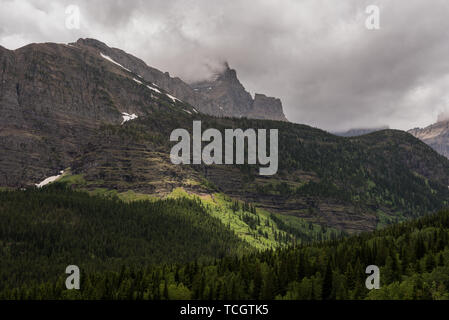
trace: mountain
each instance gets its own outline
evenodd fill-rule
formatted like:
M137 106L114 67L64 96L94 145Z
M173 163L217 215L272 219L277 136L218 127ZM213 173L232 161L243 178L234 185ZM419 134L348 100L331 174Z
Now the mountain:
M220 82L220 90L225 91L218 97L198 93L191 87L178 78L172 78L167 74L148 66L141 60L118 49L108 47L102 42L92 39L82 39L68 45L51 43L31 44L13 51L0 47L1 78L0 91L0 111L3 116L0 120L0 145L5 152L0 160L0 185L18 186L31 180L36 181L41 177L49 174L48 168L66 168L87 138L93 135L100 124L118 124L122 122L124 114L139 116L147 115L156 110L178 106L185 112L203 112L216 115L233 116L270 115L273 108L283 115L280 101L257 94L251 109L238 109L239 99L242 95L252 101L249 95L240 84L233 70L225 71L234 75L232 81ZM222 111L221 103L226 109L231 107L221 100L230 101L234 108Z
M224 71L216 75L212 80L195 83L192 86L196 92L200 94L210 101L214 101L217 105L219 110L212 112L205 112L209 114L223 116L246 117L256 119L267 119L283 121L287 121L283 111L280 99L265 96L265 95L256 93L254 99L251 96L245 89L238 79L236 71L229 68L229 64L225 63Z
M318 129L285 121L251 119L248 114L257 114L256 109L271 109L280 116L280 101L259 94L252 99L238 80L235 71L227 67L212 80L190 85L148 66L140 60L118 49L110 48L97 40L81 39L71 44L31 44L13 51L0 48L1 81L0 86L0 171L0 187L30 188L48 179L63 182L75 189L129 198L140 199L168 197L181 188L187 194L200 195L207 204L217 207L214 214L241 236L260 248L276 247L284 240L327 237L326 230L354 233L371 230L433 212L445 206L449 197L449 161L409 134L394 130L385 130L358 137L349 138L339 137ZM279 170L275 176L259 176L257 165L172 165L169 156L171 147L170 134L176 127L191 130L193 120L201 120L203 128L216 128L222 132L227 128L279 129ZM256 218L232 209L221 200L227 197L262 209ZM258 223L270 216L267 228ZM232 217L233 224L222 217Z
M411 134L417 138L423 141L430 146L439 153L449 158L449 121L440 121L427 127L423 128L415 128L408 131Z
M103 127L98 135L72 164L72 175L82 175L83 181L76 184L91 190L100 189L113 189L120 193L130 190L138 193L165 196L178 187L199 194L219 192L253 204L268 211L290 217L294 217L351 232L366 231L391 223L418 216L445 206L449 197L449 161L412 136L402 131L386 130L359 137L349 138L338 137L307 126L282 122L242 119L221 119L199 114L187 116L181 113L139 119L119 128ZM258 166L239 165L191 165L177 166L171 165L168 155L171 144L166 140L173 128L186 128L191 131L193 120L201 120L204 128L216 128L221 131L227 128L277 128L279 132L279 170L275 176L258 176Z
M244 117L262 119L269 119L287 121L284 115L281 102L279 99L268 97L262 94L255 94L254 100L245 89L238 79L236 71L230 68L226 62L222 71L215 75L213 80L206 81L199 83L187 84L177 77L173 78L166 72L162 72L145 64L143 61L117 48L110 48L100 41L93 39L80 39L76 42L69 45L81 48L85 50L93 50L110 58L132 72L140 76L146 80L155 84L182 100L196 107L198 111L215 116Z
M389 127L387 126L382 126L384 127L372 128L365 128L351 129L346 131L336 132L331 132L334 134L340 136L347 137L351 137L363 135L378 131L389 129Z
M0 220L0 279L0 298L140 298L155 299L226 298L261 299L284 298L375 298L396 297L441 298L447 295L447 212L431 215L449 204L449 160L409 133L387 129L351 137L340 137L310 126L286 122L280 101L260 94L250 96L229 66L209 80L190 84L148 66L136 57L92 39L81 39L71 44L31 44L13 51L0 48ZM170 151L174 144L169 138L174 129L183 128L192 133L194 120L200 120L204 129L278 129L278 172L270 176L259 175L259 165L174 165L170 160ZM385 290L367 295L361 292L366 275L363 267L374 262L381 267ZM64 291L66 261L75 261L82 269L82 291Z

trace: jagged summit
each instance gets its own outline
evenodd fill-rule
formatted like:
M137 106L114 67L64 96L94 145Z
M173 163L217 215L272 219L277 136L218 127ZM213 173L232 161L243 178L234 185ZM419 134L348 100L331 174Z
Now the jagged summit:
M408 131L412 135L421 140L433 148L434 150L448 158L449 158L449 120L444 119L439 121L424 128L415 128Z
M70 44L78 47L103 53L108 56L121 65L145 79L172 93L181 100L185 101L194 106L201 112L208 114L217 116L238 117L245 117L259 119L267 119L287 121L282 109L282 104L279 99L258 95L253 99L238 79L236 70L231 68L227 60L223 64L223 68L214 74L211 79L191 84L189 84L176 77L174 78L170 77L169 73L161 71L149 66L140 59L133 56L117 48L111 48L99 40L87 38L81 38L77 42Z
M208 101L213 101L218 110L217 114L223 116L230 116L245 117L257 119L267 119L284 121L288 121L284 115L281 101L277 98L269 97L263 94L256 93L254 99L250 95L237 77L237 71L229 66L228 62L224 62L224 66L223 70L215 75L211 80L207 80L191 84L195 91L206 97Z

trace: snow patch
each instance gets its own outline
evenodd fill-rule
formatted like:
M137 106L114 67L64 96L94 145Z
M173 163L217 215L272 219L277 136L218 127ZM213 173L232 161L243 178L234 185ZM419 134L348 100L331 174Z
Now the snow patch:
M120 67L125 70L129 72L131 72L131 71L115 61L111 58L109 56L105 55L104 54L100 52L101 57L102 57L107 60Z
M158 93L161 93L161 91L155 88L148 85L146 85L147 88Z
M140 80L133 78L134 81L139 84L142 85L142 82Z
M198 113L198 111L194 108L192 108L195 113Z
M34 184L37 186L35 187L41 188L46 185L47 185L55 181L61 177L64 172L65 171L60 171L60 174L58 175L49 177L44 180L38 184Z
M191 112L185 109L182 110L189 114L193 114Z
M182 101L175 97L167 93L166 95L174 102L178 101L181 102L182 102Z
M123 125L125 122L136 119L139 117L137 115L133 113L134 114L130 114L123 112L122 113L123 120L121 124Z

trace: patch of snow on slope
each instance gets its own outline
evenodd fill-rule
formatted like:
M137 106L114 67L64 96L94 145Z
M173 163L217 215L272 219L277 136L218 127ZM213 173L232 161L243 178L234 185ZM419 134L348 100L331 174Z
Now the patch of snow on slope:
M139 84L142 85L142 82L140 80L133 78L134 81Z
M131 71L115 61L111 58L109 56L105 55L104 54L100 52L101 57L102 57L107 60L111 62L125 70L129 72L131 72Z
M166 95L174 102L178 101L180 102L182 101L177 98L167 93Z
M198 112L194 107L193 110L195 113L199 113Z
M185 109L182 110L189 114L193 114L191 112Z
M147 88L160 94L161 94L161 91L156 88L152 87L153 86L146 85ZM144 84L141 81L135 78L132 79L137 83L141 85ZM172 96L172 100L177 98L173 97Z
M125 122L135 119L139 118L138 117L137 115L133 113L134 114L130 114L123 112L122 113L123 120L121 124L123 125Z
M147 88L158 93L161 93L161 91L153 87L146 85Z
M64 172L65 171L60 171L60 174L58 175L49 177L44 180L38 184L34 184L37 186L35 187L41 188L46 185L47 185L55 181L61 177Z

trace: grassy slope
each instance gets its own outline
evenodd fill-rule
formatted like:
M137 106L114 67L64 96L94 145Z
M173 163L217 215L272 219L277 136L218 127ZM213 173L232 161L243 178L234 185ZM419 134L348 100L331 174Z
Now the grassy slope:
M249 243L251 246L260 250L267 249L273 249L297 243L306 242L309 238L314 239L326 239L339 234L337 231L331 228L324 230L321 226L307 222L301 218L270 213L265 210L256 208L256 212L244 210L242 201L236 201L240 204L237 210L233 209L235 201L225 195L220 193L216 193L209 195L198 196L187 192L181 188L177 188L168 197L180 198L199 199L205 206L210 214L218 219L232 230L242 239ZM274 216L284 222L285 226L290 227L290 229L282 228L273 218ZM251 221L257 221L253 225Z
M210 214L218 219L236 233L240 238L248 243L253 247L260 250L281 247L293 243L298 243L328 239L340 235L342 231L329 227L324 227L318 224L312 223L296 216L277 214L257 207L255 214L248 211L244 211L241 206L236 212L232 210L233 199L222 193L216 193L197 195L179 187L169 194L166 198L178 198L199 199L205 206ZM85 180L82 174L74 175L70 174L70 169L67 169L63 175L57 182L67 184L72 187L89 192L90 194L108 197L117 197L126 202L130 202L144 200L155 201L161 198L141 193L137 193L132 190L121 192L104 188L97 188L88 190L90 183ZM256 228L252 228L247 224L242 217L246 215L260 220ZM207 180L199 182L192 180L189 184L194 185L207 183ZM281 240L274 234L277 233L286 239ZM282 227L277 226L279 219L282 223Z
M259 250L279 248L294 243L308 242L314 240L318 240L327 239L340 234L336 229L330 228L324 228L319 225L308 222L303 219L293 216L287 216L278 214L274 214L262 209L256 208L256 212L244 211L243 201L237 201L240 207L236 210L233 210L233 204L235 200L221 193L215 193L198 195L181 188L177 188L165 198L185 198L193 200L199 200L205 207L210 215L220 220L223 225L231 229L238 237L246 242L252 247ZM160 198L150 195L138 193L131 190L124 192L119 192L115 190L109 190L105 188L96 188L89 191L90 194L111 197L117 197L126 202L130 202L144 200L155 201ZM71 175L70 170L66 170L66 172L58 181L81 189L89 187L89 183L85 181L82 175ZM273 216L283 222L281 228L273 218ZM193 180L192 184L197 183Z

